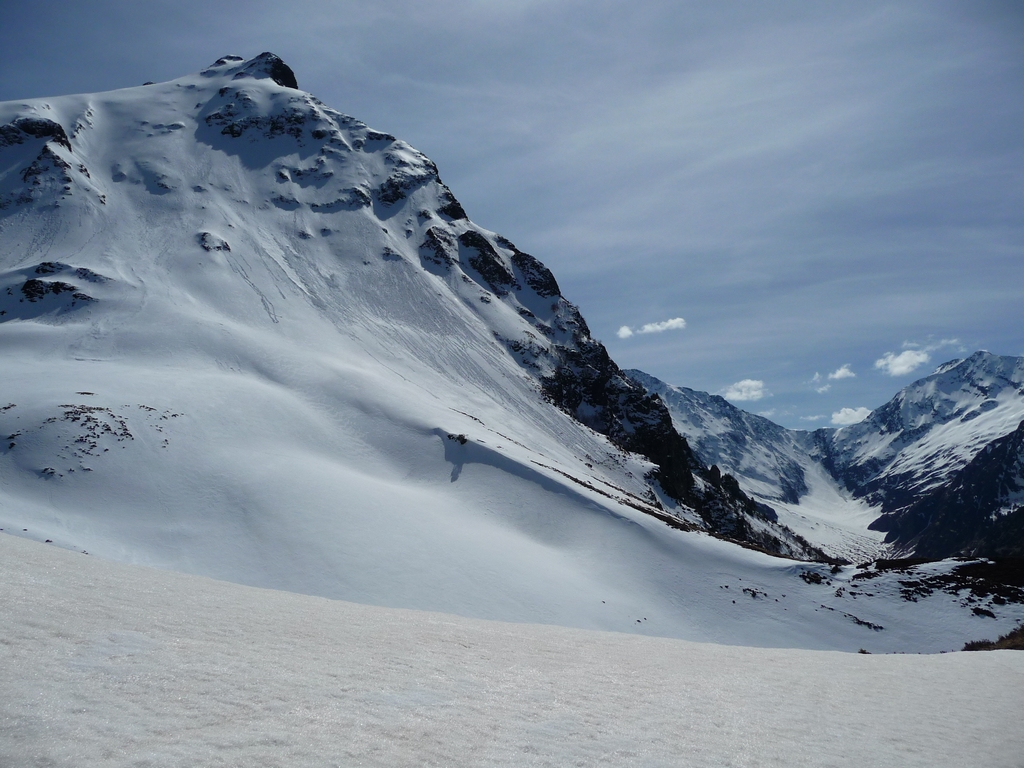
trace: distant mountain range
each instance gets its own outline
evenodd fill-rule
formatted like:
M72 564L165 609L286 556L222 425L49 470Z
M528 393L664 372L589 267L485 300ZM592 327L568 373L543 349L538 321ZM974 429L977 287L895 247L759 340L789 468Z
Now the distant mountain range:
M884 540L898 554L941 558L955 555L1024 556L1024 469L1020 452L1024 433L1024 358L1000 356L981 351L969 357L947 362L930 375L902 389L895 397L859 423L845 427L802 431L788 430L764 418L740 410L718 396L669 385L639 371L626 372L667 404L677 430L685 436L701 460L737 477L741 487L763 502L812 515L823 494L820 477L827 477L831 496L845 497L863 524L865 503L871 517L866 529L886 533ZM807 480L811 475L819 480L815 489Z

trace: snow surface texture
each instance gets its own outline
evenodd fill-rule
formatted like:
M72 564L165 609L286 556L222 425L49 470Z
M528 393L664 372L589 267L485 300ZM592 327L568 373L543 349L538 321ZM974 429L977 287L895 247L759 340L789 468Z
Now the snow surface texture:
M869 594L839 589L853 569L834 575L832 587L802 579L805 567L666 525L653 511L683 527L702 523L691 510L673 505L646 477L653 465L617 447L544 399L537 376L553 363L546 352L586 327L545 269L503 239L472 224L424 155L290 87L272 60L227 57L199 74L143 88L0 104L0 287L0 529L69 549L242 583L393 607L740 644L876 651L948 651L981 634L1010 630L1021 612L1017 605L991 606L992 618L979 618L962 596L940 592L918 602L903 600L894 580Z
M1020 767L1024 744L1018 716L1024 707L1024 654L1012 651L884 656L734 647L552 627L471 620L442 614L380 608L241 586L102 560L0 535L0 617L5 632L0 652L0 764L7 766L281 766L507 765L512 766L928 766Z

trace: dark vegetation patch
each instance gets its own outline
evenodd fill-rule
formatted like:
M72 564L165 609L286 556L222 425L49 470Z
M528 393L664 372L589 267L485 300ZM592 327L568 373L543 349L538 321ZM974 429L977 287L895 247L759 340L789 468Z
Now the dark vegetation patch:
M1024 650L1024 623L1013 630L1001 636L996 641L985 640L971 641L965 644L962 650L967 651L1000 650Z

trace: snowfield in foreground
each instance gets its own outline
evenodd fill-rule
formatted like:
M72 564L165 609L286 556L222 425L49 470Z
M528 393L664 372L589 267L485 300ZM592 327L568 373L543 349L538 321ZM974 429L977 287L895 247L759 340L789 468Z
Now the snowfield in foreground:
M1024 654L1008 651L920 656L888 656L714 645L605 632L466 619L442 614L374 607L218 582L201 577L109 562L10 536L0 536L0 764L62 766L624 765L662 766L1020 766L1024 743L1018 715L1024 710Z

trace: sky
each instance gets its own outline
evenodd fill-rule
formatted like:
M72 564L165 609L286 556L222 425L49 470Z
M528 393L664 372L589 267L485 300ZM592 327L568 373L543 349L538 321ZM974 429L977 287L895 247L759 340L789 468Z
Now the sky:
M983 348L997 354L1024 355L1024 6L1012 0L776 3L596 0L295 2L39 2L6 8L0 35L0 101L129 87L197 72L224 54L278 53L294 70L300 87L341 111L401 138L430 156L473 221L508 238L552 268L566 297L579 305L593 333L623 368L639 368L670 383L716 393L791 428L807 429L856 421L941 363Z

